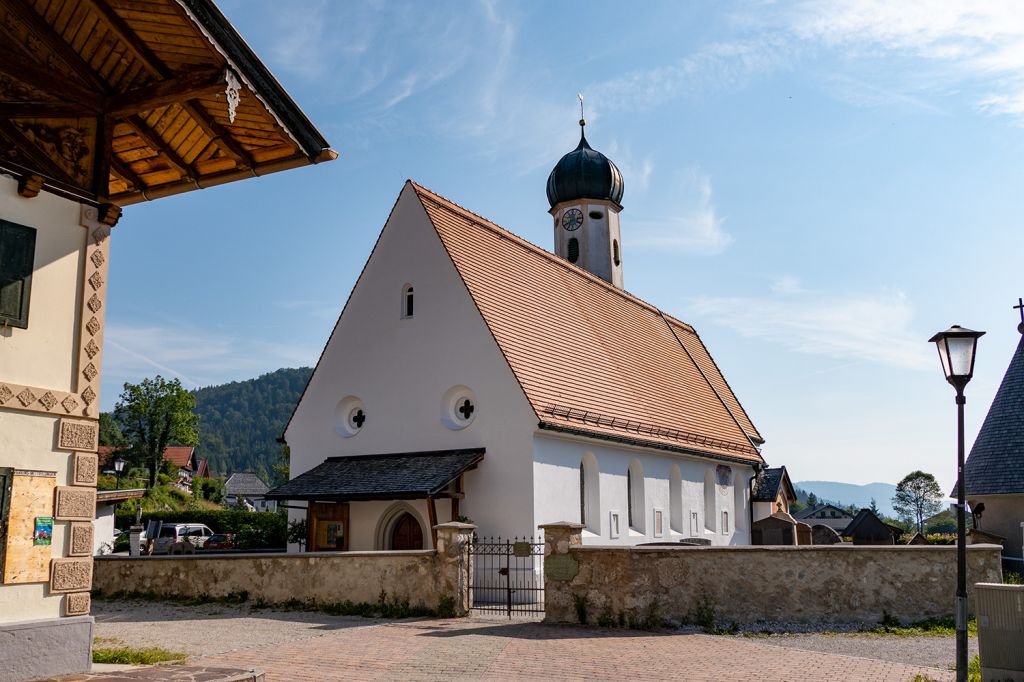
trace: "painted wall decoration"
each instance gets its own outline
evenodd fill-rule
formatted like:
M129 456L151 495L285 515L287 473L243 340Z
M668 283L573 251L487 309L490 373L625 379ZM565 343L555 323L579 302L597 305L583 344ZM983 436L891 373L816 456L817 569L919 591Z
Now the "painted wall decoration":
M733 475L732 468L727 465L718 465L716 468L716 477L719 488L719 492L723 495L729 493L729 488L732 484Z
M33 545L37 546L44 545L48 546L52 544L53 525L54 521L52 516L35 517L33 537Z
M15 470L12 479L11 501L9 510L3 578L4 584L45 582L49 579L50 563L53 552L52 544L36 544L37 519L50 518L49 533L52 541L56 472Z

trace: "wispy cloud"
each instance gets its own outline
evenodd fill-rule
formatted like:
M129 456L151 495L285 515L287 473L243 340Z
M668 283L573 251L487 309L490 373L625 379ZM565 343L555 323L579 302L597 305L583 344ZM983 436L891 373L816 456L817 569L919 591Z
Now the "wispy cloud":
M784 294L796 294L806 292L800 281L797 277L788 274L780 277L773 282L770 289L775 293Z
M121 385L125 382L136 382L145 377L160 374L169 378L178 378L188 389L242 378L249 378L261 372L279 368L307 365L315 361L320 349L312 345L289 344L256 339L240 334L212 333L182 325L171 326L110 324L105 333L104 376L103 404L107 407L115 402Z
M760 298L725 297L700 297L688 309L694 314L731 328L748 337L764 339L796 352L849 360L856 360L913 370L930 369L929 354L922 335L912 328L913 307L902 292L886 292L874 295L770 297Z
M944 84L966 83L976 87L984 93L976 98L976 105L984 111L1024 118L1024 12L1016 0L949 0L942 2L919 0L888 1L884 0L834 0L802 3L785 14L790 30L799 38L867 56L893 54L925 59L942 68L940 79Z
M745 83L752 75L769 71L775 68L786 48L785 43L766 35L756 40L741 42L725 42L713 43L671 64L643 70L638 70L587 86L587 93L593 104L593 113L596 117L605 111L645 111L684 94L724 88L733 88Z
M694 169L686 174L671 194L673 205L663 210L672 217L657 219L639 219L631 223L631 245L646 248L670 249L698 255L713 255L723 252L733 241L733 237L723 230L724 219L719 216L714 203L710 177Z

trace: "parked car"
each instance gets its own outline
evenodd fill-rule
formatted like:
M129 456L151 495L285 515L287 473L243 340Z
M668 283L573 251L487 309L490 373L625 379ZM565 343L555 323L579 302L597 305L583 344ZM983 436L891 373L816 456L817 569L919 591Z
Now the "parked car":
M160 532L154 543L153 554L174 553L191 553L196 548L202 547L208 538L214 535L213 531L207 526L203 524L166 524L162 525Z
M234 549L234 534L216 534L209 537L201 547L207 551L214 551Z

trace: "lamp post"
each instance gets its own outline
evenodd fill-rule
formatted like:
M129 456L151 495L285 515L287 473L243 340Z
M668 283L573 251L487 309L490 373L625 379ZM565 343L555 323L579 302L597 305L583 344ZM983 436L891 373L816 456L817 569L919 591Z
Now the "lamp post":
M119 483L121 474L123 470L126 463L124 459L119 457L113 461L114 466L116 475L116 489L120 489Z
M965 403L964 388L973 376L977 339L986 333L974 331L955 325L948 330L935 334L929 341L936 345L946 380L956 389L956 402L958 410L957 524L957 581L956 604L956 644L957 682L967 682L968 648L966 579L966 543L964 461L964 407Z

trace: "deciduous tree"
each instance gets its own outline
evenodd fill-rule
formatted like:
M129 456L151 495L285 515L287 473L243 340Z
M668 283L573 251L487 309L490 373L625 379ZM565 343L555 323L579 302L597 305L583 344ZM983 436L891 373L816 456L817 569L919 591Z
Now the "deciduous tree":
M899 515L915 523L918 532L924 533L923 523L924 519L937 513L942 507L941 501L943 497L941 488L933 475L922 471L914 471L903 478L897 486L895 495L892 499L893 507Z
M115 409L115 417L119 423L134 455L149 468L149 487L155 485L165 449L169 445L196 445L198 441L198 416L193 413L195 398L193 394L184 389L178 379L168 381L159 375L136 384L126 383Z

